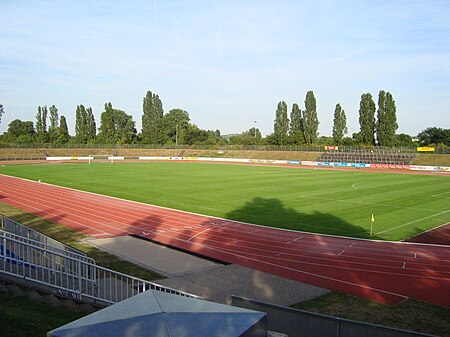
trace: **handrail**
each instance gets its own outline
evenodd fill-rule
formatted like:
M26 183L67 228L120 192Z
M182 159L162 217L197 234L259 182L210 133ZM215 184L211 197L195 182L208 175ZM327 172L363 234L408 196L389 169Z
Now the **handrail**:
M48 286L58 292L79 300L88 299L92 301L107 304L112 304L123 300L142 292L152 289L188 297L202 299L201 297L164 286L93 264L76 256L70 256L5 236L0 236L0 273L14 276Z

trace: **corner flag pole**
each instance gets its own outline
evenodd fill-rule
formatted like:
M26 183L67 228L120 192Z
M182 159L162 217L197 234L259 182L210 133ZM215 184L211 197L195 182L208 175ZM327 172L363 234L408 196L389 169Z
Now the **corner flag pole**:
M370 235L372 238L373 234L373 225L375 221L375 220L373 213L371 217L371 222Z

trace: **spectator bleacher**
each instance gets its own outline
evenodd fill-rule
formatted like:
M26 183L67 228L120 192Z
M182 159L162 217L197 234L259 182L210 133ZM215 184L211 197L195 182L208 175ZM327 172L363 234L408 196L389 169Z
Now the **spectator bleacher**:
M383 151L373 150L358 150L344 151L338 150L340 151L328 151L323 153L318 157L317 162L336 162L359 163L382 164L409 165L417 157L417 153L405 153L393 151L381 150Z

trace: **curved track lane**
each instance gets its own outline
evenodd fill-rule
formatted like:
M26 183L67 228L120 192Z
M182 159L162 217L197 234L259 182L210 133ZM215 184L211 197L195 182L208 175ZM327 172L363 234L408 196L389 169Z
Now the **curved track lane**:
M337 237L284 230L248 224L138 203L7 176L0 175L0 201L61 224L95 237L105 237L125 235L134 235L230 263L234 263L280 276L355 295L383 303L396 303L410 297L450 308L450 247L400 243L382 242Z

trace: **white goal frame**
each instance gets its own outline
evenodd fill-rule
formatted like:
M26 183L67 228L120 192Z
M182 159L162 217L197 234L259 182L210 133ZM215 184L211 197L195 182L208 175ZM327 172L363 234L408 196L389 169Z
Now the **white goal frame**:
M114 162L114 157L111 153L111 155L89 155L88 158L89 166L91 163L91 161L96 160L104 161L106 160L110 160L111 164L115 163Z

